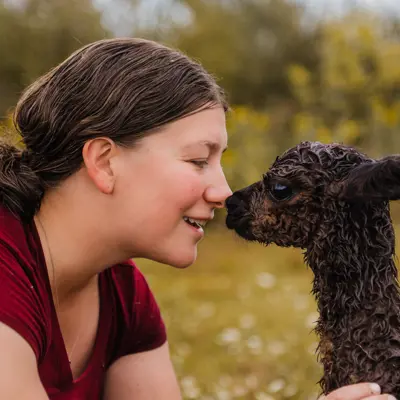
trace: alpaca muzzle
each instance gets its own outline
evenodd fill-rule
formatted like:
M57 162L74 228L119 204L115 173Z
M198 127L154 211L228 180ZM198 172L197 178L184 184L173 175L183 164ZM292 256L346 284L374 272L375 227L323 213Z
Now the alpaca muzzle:
M247 240L255 240L254 236L251 231L252 224L252 220L251 215L248 208L248 202L242 190L233 193L226 201L226 207L228 213L226 219L226 225L229 229L234 230L238 235Z

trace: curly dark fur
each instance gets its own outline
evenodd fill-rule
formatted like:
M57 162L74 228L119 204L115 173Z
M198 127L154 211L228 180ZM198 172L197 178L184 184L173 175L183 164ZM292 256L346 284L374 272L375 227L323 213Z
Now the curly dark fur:
M324 368L324 374L319 383L325 394L344 385L366 381L379 383L384 391L400 398L400 298L396 267L394 263L394 232L390 217L388 200L398 198L400 193L400 158L394 157L376 161L352 148L337 144L326 145L313 142L304 142L284 153L275 161L261 181L234 193L227 201L227 226L246 239L267 244L274 243L280 246L292 246L304 249L304 257L314 274L312 293L316 298L319 314L316 331L320 339L318 354ZM286 199L276 198L281 195L277 188L289 194Z

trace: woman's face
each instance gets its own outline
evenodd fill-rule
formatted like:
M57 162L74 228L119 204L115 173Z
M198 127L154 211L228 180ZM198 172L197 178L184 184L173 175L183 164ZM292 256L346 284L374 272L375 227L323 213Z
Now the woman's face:
M221 107L206 109L167 125L161 132L144 137L134 149L123 149L117 165L118 171L113 200L119 227L118 235L126 251L134 257L142 257L178 267L187 267L195 261L197 253L197 245L204 235L203 225L213 218L215 208L221 208L231 191L226 181L221 165L222 154L227 145L227 138L225 114Z

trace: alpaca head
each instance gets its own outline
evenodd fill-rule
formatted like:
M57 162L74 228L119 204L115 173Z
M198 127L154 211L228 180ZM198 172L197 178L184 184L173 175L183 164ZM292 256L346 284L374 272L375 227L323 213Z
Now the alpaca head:
M316 142L303 142L278 157L262 180L234 193L226 202L228 211L227 226L246 239L267 244L274 243L282 247L290 246L307 248L319 237L329 233L327 227L334 225L336 218L346 215L351 208L362 220L362 215L372 208L376 212L388 215L387 200L400 198L400 162L394 157L376 161L350 147L338 144L323 144ZM325 231L321 233L322 225Z

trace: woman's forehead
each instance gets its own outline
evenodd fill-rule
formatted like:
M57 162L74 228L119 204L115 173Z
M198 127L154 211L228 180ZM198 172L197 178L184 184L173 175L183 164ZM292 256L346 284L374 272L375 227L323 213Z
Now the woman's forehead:
M225 115L222 109L209 109L183 118L167 125L158 132L142 139L150 144L156 142L162 145L178 145L182 148L187 149L194 146L204 146L214 150L224 150L227 145L227 136Z

